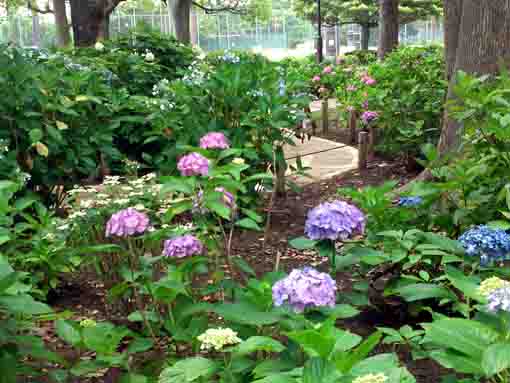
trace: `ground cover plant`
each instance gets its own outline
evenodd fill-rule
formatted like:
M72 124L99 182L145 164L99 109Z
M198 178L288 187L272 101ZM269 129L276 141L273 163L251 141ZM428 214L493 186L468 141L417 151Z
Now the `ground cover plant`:
M380 63L360 54L317 65L305 59L273 63L259 55L230 51L215 52L202 58L187 46L155 34L141 31L117 41L101 42L87 49L43 52L7 47L0 53L0 89L6 101L0 105L0 364L1 382L118 382L401 383L428 382L415 367L421 362L434 382L508 382L510 371L508 324L510 275L506 266L510 250L510 208L508 110L510 82L505 71L490 78L457 73L456 102L444 106L443 60L439 48L401 48ZM314 185L288 192L295 205L277 197L284 172L307 172L299 164L292 170L285 160L284 147L304 138L300 127L312 99L337 98L341 109L357 115L362 129L377 129L381 153L402 154L404 161L415 159L434 176L430 181L414 181L403 190L395 174L376 174L378 167L336 178L310 198ZM444 157L435 149L444 108L464 126L459 152ZM84 281L80 295L95 294L90 304L68 305L65 300L77 279ZM279 223L286 235L275 236ZM368 317L369 325L354 326Z

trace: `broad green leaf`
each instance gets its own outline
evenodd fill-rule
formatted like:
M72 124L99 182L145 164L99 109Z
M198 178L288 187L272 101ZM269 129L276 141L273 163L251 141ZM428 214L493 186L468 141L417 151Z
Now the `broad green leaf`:
M82 340L79 324L69 320L59 319L55 322L55 326L57 334L60 338L70 345L75 346L79 345Z
M447 319L438 320L431 323L427 323L422 325L425 329L426 333L423 343L432 343L432 344L455 350L460 353L471 356L480 361L486 348L487 348L499 338L499 334L491 328L479 322L466 319L455 318Z
M277 313L260 311L257 307L249 304L241 303L235 303L231 304L226 303L213 307L213 311L224 318L225 320L241 324L257 326L261 326L275 324L281 319L281 315Z
M427 299L434 298L447 298L454 299L455 297L453 293L447 289L439 285L433 284L417 283L419 284L412 284L397 288L392 290L391 293L399 295L403 297L406 301L411 302Z
M243 355L249 354L258 351L274 352L279 353L286 349L280 342L272 338L263 336L252 336L244 341L236 347L234 351L236 354Z
M510 368L510 343L497 343L491 345L484 351L482 359L482 367L487 377L491 377L501 372Z
M299 237L289 241L289 245L298 250L310 249L314 248L317 244L317 241L311 240L305 237Z
M262 231L262 229L255 221L250 218L243 218L235 223L235 225L245 229L257 231Z
M29 315L36 315L52 313L52 309L47 305L43 303L35 301L30 295L22 294L24 295L8 296L4 296L0 297L0 306L5 306L8 310L18 314Z
M195 381L200 378L207 379L216 372L218 368L215 362L202 357L194 357L179 361L172 366L164 369L160 374L158 382L161 383L186 383Z

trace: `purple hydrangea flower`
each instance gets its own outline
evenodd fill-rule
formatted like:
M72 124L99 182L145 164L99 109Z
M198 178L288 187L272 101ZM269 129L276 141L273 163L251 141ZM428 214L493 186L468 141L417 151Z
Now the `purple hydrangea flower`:
M235 207L235 200L234 195L222 187L216 187L215 190L216 192L223 193L222 201L227 207L231 208L231 209Z
M194 255L198 255L203 253L203 244L199 239L192 235L186 235L180 236L167 240L165 240L164 244L163 255L168 256L166 257L182 258Z
M200 140L200 148L205 149L229 149L230 145L227 139L223 133L219 132L210 132L203 136Z
M491 312L495 313L499 311L503 311L510 312L510 286L499 288L495 290L488 295L488 301L487 310Z
M364 123L367 124L375 120L379 117L379 114L377 112L371 111L366 111L362 114L361 118Z
M369 108L369 104L368 100L364 100L362 103L362 109L366 109L365 110Z
M344 240L356 234L363 234L365 226L365 219L364 215L358 208L343 201L335 201L331 203L327 202L319 205L309 212L307 218L305 225L305 232L308 237L313 240L321 240L325 239L334 240Z
M148 216L144 213L140 212L133 208L127 208L113 214L106 224L106 237L114 236L121 237L126 237L144 233L149 228L150 224Z
M458 239L468 256L480 256L480 264L484 265L492 261L499 259L504 259L510 255L510 235L501 229L494 229L484 225L472 228L461 235Z
M306 307L313 307L334 306L336 301L336 291L337 289L335 281L328 274L319 272L311 267L306 267L303 269L295 269L285 278L275 283L272 289L273 301L276 306L281 306L286 303L290 305L296 312L303 312Z
M204 176L208 175L209 171L209 160L200 154L195 152L184 156L179 160L177 167L183 177L184 176L202 175Z

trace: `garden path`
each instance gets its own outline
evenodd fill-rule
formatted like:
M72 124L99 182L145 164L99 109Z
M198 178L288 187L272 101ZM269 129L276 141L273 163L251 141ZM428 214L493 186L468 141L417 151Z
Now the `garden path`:
M300 155L303 167L306 168L307 177L303 176L291 177L297 183L302 185L325 180L345 173L356 169L358 165L358 150L353 147L345 145L341 143L318 137L313 137L309 140L295 140L295 146L287 145L284 149L286 158L291 166L295 168L297 159ZM289 169L289 176L291 172Z

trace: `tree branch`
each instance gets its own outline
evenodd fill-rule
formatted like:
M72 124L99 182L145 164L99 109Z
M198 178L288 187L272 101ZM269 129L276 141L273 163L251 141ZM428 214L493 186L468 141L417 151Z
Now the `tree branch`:
M207 7L192 0L192 4L197 7L203 10L208 14L223 12L228 12L238 14L244 14L245 12L237 7L238 3L239 5L239 0L238 0L235 5L226 7L218 8L213 8Z

